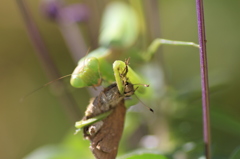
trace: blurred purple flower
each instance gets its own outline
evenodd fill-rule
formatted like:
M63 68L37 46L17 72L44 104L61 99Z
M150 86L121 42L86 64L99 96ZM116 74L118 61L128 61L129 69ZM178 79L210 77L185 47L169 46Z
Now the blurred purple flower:
M87 21L89 17L89 10L86 5L76 4L66 6L61 0L44 0L41 5L41 9L44 15L47 17L52 20L58 20L68 22L80 22Z
M52 20L56 20L58 18L60 10L63 8L63 4L62 1L56 0L43 0L41 4L41 10L45 16Z

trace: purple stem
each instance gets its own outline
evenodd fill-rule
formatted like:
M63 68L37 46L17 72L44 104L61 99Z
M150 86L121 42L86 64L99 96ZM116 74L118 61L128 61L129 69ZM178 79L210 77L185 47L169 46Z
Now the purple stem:
M24 0L18 0L16 1L20 10L26 26L29 37L36 51L35 52L45 72L50 79L56 79L60 77L58 70L55 65L50 56L47 48L34 21L29 10L27 5ZM61 102L66 113L71 120L71 122L73 122L79 119L80 117L79 113L80 111L77 105L77 104L71 94L65 91L63 91L63 92L59 97L59 101ZM64 86L63 82L59 81L58 82L58 87L60 87L64 88Z
M198 25L198 31L200 50L200 65L201 75L202 95L202 99L203 119L203 130L205 149L205 155L206 159L210 159L210 149L211 145L210 128L209 108L209 93L208 74L207 58L206 43L205 28L204 19L204 15L203 4L203 0L196 0L197 17Z

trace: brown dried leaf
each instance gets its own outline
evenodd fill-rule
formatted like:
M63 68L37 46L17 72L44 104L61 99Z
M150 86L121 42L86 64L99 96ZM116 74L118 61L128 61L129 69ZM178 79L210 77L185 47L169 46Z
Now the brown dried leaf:
M85 134L86 137L90 140L91 144L91 150L96 158L97 159L115 159L115 158L117 154L119 142L121 138L124 126L124 121L126 110L126 109L124 105L124 99L119 102L119 103L115 108L111 114L105 119L103 121L103 125L101 128L94 136L90 136L89 134Z

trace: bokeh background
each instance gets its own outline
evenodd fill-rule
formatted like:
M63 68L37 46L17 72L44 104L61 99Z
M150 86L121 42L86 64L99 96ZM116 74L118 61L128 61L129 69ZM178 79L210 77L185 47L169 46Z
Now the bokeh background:
M7 159L18 159L35 152L35 157L46 158L40 155L46 154L63 153L68 149L71 154L78 153L75 157L64 156L68 158L75 158L80 155L84 158L93 158L88 148L89 144L81 135L73 136L75 121L81 118L91 96L86 89L80 89L72 88L69 83L69 78L43 88L20 102L22 97L46 83L58 77L72 73L77 61L67 46L57 22L48 18L44 13L43 1L37 0L24 0L32 17L38 28L52 60L51 64L57 69L47 68L39 57L37 51L29 37L22 13L17 1L0 1L0 84L0 96L1 100L0 113L0 158ZM121 143L119 156L139 148L157 150L172 158L180 159L191 158L200 158L203 154L201 100L201 93L199 61L199 56L197 48L178 46L164 46L159 49L152 63L160 63L159 69L162 78L155 81L164 79L164 93L159 94L159 100L145 103L154 109L156 113L152 115L142 106L138 112L130 112L123 139ZM239 95L240 83L240 62L240 47L239 43L240 31L239 9L240 1L236 0L228 1L218 0L204 1L206 26L209 73L210 90L212 143L212 154L215 159L228 158L240 145L240 99ZM144 18L145 45L140 49L146 49L152 40L158 37L177 40L198 42L195 0L173 0L169 1L159 0L140 1L128 0L124 1L135 8ZM89 13L88 20L79 24L84 42L83 50L77 57L85 56L84 48L92 50L98 47L99 28L103 11L110 0L99 1L95 0L86 1L66 0L66 5L79 3L87 6ZM49 70L55 70L54 76Z

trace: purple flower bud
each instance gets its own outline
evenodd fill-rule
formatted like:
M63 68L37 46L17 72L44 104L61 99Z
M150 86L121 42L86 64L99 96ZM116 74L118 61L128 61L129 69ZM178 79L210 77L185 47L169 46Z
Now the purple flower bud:
M45 16L52 20L56 20L59 16L59 14L63 6L62 2L61 2L58 0L47 0L49 1L44 0L42 3L40 9L41 7L41 10Z
M42 2L41 9L44 15L50 19L53 20L58 20L68 22L79 22L86 21L89 17L89 10L86 6L79 4L75 4L67 6L64 5L61 0L50 0L46 1L46 0Z

